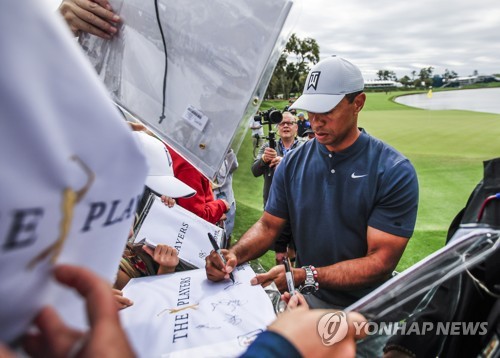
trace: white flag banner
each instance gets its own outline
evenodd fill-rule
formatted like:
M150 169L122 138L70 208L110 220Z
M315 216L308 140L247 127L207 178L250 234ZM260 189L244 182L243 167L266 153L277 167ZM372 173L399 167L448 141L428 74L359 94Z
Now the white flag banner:
M55 283L52 277L52 268L59 263L67 263L85 267L111 282L115 276L133 219L137 203L144 189L146 162L128 127L109 98L106 90L70 34L68 27L57 15L49 12L44 3L37 0L0 2L0 259L2 266L0 273L0 342L12 342L26 331L30 323L42 306L53 305L69 326L85 327L86 317L83 303L75 293Z
M205 257L209 255L213 248L208 237L208 233L211 233L221 248L224 235L224 229L210 223L197 216L191 212L177 205L171 208L163 204L157 196L153 195L154 199L149 209L145 210L145 218L135 236L134 243L147 242L155 244L165 244L173 247L178 251L179 257L183 260L196 267L201 268L205 267Z
M259 333L263 331L276 317L270 299L260 285L252 286L249 281L256 275L249 265L237 266L234 272L235 281L227 280L217 282L207 281L205 269L193 270L164 275L132 279L124 289L124 295L134 301L134 305L119 312L121 320L135 351L139 357L162 357L171 355L186 356L192 353L197 357L232 356L236 357L242 353Z
M124 20L118 34L111 40L104 40L88 34L81 36L80 42L115 101L167 143L209 178L213 178L218 171L230 146L237 151L247 129L249 118L255 114L262 100L276 64L287 41L289 29L282 30L292 6L292 0L222 0L216 1L194 0L184 1L170 0L145 1L141 0L109 0L113 9Z

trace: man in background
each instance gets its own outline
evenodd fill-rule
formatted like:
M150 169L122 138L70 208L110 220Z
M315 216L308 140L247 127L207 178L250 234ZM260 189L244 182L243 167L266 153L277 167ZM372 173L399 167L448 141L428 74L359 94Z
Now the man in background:
M305 119L305 116L303 112L299 112L297 115L297 119L298 119L297 123L298 127L298 135L299 137L303 137L305 134L306 130L310 129L310 123L309 121Z
M274 172L281 161L290 151L300 146L302 143L296 139L297 131L297 124L293 115L289 112L284 112L282 120L278 125L278 134L280 138L276 143L276 148L271 148L269 142L265 143L261 148L251 167L252 172L255 177L263 176L264 180L263 193L263 202L265 208L269 193L270 188L273 180ZM283 230L281 234L274 244L274 249L276 253L276 263L281 263L287 251L288 245L293 251L293 238L288 224Z

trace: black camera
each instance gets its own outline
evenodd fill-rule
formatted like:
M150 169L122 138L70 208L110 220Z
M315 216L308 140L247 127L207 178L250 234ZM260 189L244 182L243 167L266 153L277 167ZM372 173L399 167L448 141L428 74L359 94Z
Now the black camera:
M282 120L282 113L278 110L273 107L265 111L261 111L253 118L258 121L263 125L266 124L268 125L268 136L264 138L268 139L270 148L275 149L276 145L275 133L271 125L280 123Z

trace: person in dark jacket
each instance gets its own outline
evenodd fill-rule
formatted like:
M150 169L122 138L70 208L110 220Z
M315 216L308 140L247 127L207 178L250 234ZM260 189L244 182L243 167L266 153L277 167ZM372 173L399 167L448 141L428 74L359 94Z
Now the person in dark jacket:
M295 148L299 147L303 143L296 139L298 127L294 117L290 112L284 112L282 120L278 125L278 134L280 138L276 144L276 148L270 148L268 141L262 146L251 168L252 172L255 177L263 176L264 180L263 193L263 202L265 207L273 178L274 171L286 154ZM286 225L279 238L275 241L274 248L276 255L276 261L278 264L282 262L289 245L293 250L293 240L289 225Z

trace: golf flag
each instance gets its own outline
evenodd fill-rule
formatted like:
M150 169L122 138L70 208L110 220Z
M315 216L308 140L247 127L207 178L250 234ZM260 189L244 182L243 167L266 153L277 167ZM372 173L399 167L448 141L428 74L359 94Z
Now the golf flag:
M52 270L55 264L66 263L88 268L110 282L114 280L132 222L136 204L143 191L147 168L145 159L130 130L107 95L107 91L71 36L66 24L37 0L30 0L23 2L0 2L0 114L0 199L0 259L2 266L0 273L0 342L13 343L28 330L33 319L42 307L49 305L54 307L65 322L73 328L85 329L87 318L84 301L72 290L55 283ZM13 33L8 33L16 24L20 20L24 25Z

